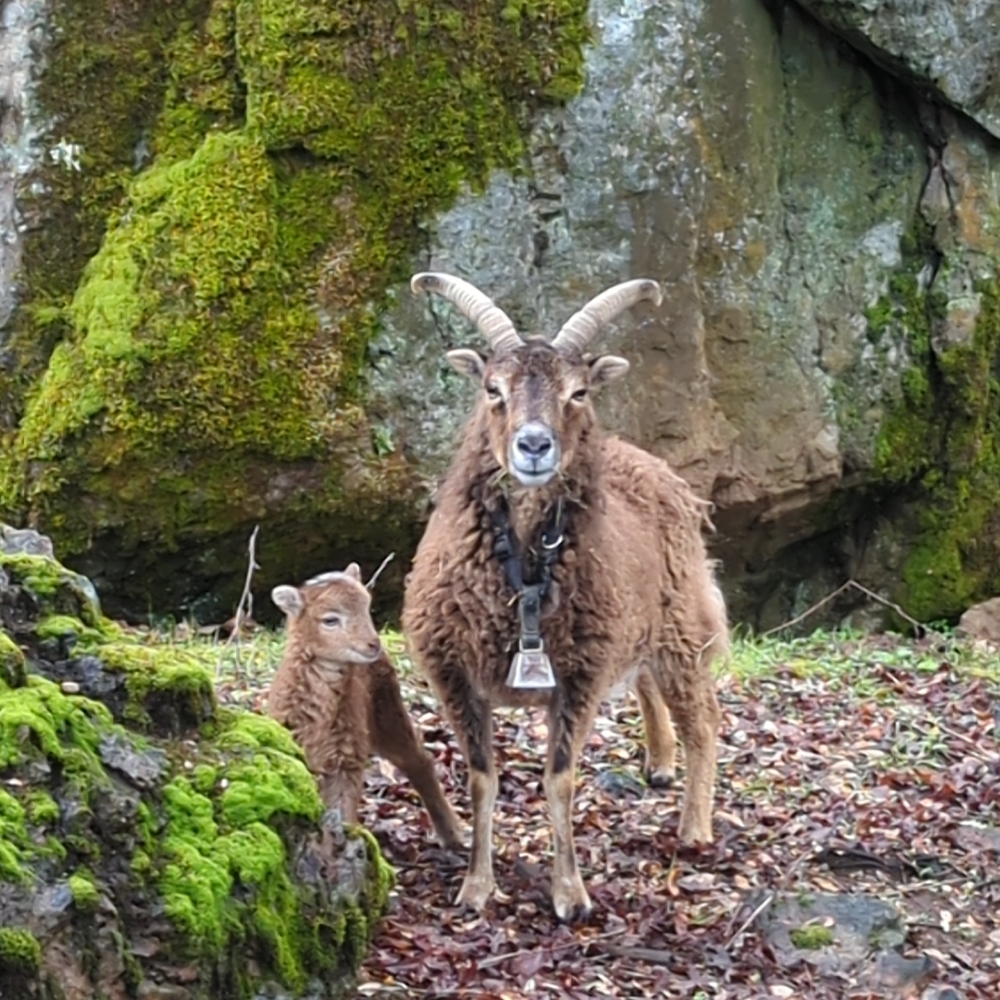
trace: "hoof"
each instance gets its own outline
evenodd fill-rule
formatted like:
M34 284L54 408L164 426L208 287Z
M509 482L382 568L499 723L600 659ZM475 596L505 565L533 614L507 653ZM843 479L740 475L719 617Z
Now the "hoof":
M703 845L710 845L714 840L710 823L702 823L688 822L686 818L682 817L678 835L682 845L691 847Z
M674 784L675 780L675 776L673 771L660 770L650 770L646 769L644 773L645 780L650 788L663 790L671 788Z
M562 886L554 887L552 903L556 918L563 923L576 923L586 920L591 914L593 907L589 896L579 877L574 883L569 883Z
M495 889L495 882L492 877L484 878L467 875L456 899L456 906L469 908L480 913Z
M454 830L445 835L438 832L436 836L439 843L444 849L460 854L467 854L469 849L469 843L467 838L458 830Z

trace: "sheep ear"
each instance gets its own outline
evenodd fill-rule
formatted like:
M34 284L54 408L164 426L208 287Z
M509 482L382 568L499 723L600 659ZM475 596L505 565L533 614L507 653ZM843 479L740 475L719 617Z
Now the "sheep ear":
M301 592L295 587L287 585L282 585L274 588L271 593L272 600L285 614L291 617L300 614L304 607L304 601Z
M462 375L481 380L485 370L485 358L476 351L471 349L464 348L448 351L446 357L453 368Z
M345 575L361 583L361 571L358 564L353 562L344 569Z
M605 355L589 361L591 385L594 388L598 388L626 374L630 366L626 359L611 355Z

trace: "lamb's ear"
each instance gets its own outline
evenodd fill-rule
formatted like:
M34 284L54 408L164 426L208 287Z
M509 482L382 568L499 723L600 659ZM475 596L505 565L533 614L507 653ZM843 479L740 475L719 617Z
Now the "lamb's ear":
M626 374L630 366L626 359L611 355L603 355L589 362L591 384L592 388L598 388Z
M356 563L351 563L344 571L345 575L361 583L361 571L359 565Z
M485 370L486 359L473 349L461 348L447 352L446 357L453 368L462 375L477 379L481 379Z
M294 616L300 614L305 606L302 594L295 586L282 585L274 588L271 593L272 599L277 606L288 616Z

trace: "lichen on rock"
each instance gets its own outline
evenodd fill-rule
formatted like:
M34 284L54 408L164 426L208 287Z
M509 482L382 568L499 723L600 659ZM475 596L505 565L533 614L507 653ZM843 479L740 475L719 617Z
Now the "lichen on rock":
M29 989L57 992L67 975L101 993L184 986L190 996L250 996L275 987L290 995L338 989L360 961L379 916L385 911L392 874L369 834L340 828L323 811L316 787L289 733L270 719L216 705L206 667L167 648L147 648L102 617L85 626L86 600L39 619L55 594L72 592L76 577L45 556L6 557L0 584L0 653L20 667L0 680L0 925L0 982L16 996Z

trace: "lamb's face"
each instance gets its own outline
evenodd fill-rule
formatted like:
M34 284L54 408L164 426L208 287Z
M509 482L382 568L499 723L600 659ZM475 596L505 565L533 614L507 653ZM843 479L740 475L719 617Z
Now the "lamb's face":
M272 591L273 600L288 615L288 630L294 633L301 645L321 662L369 664L378 659L381 653L381 642L370 615L370 594L361 582L359 567L352 563L344 572L328 573L310 580L300 588L281 586Z
M608 356L587 360L574 351L559 351L543 340L531 339L521 347L486 361L471 351L453 351L448 356L456 368L480 380L485 398L492 450L499 465L526 487L543 486L572 464L581 434L595 420L590 398L594 389L627 371L628 363L622 359Z

